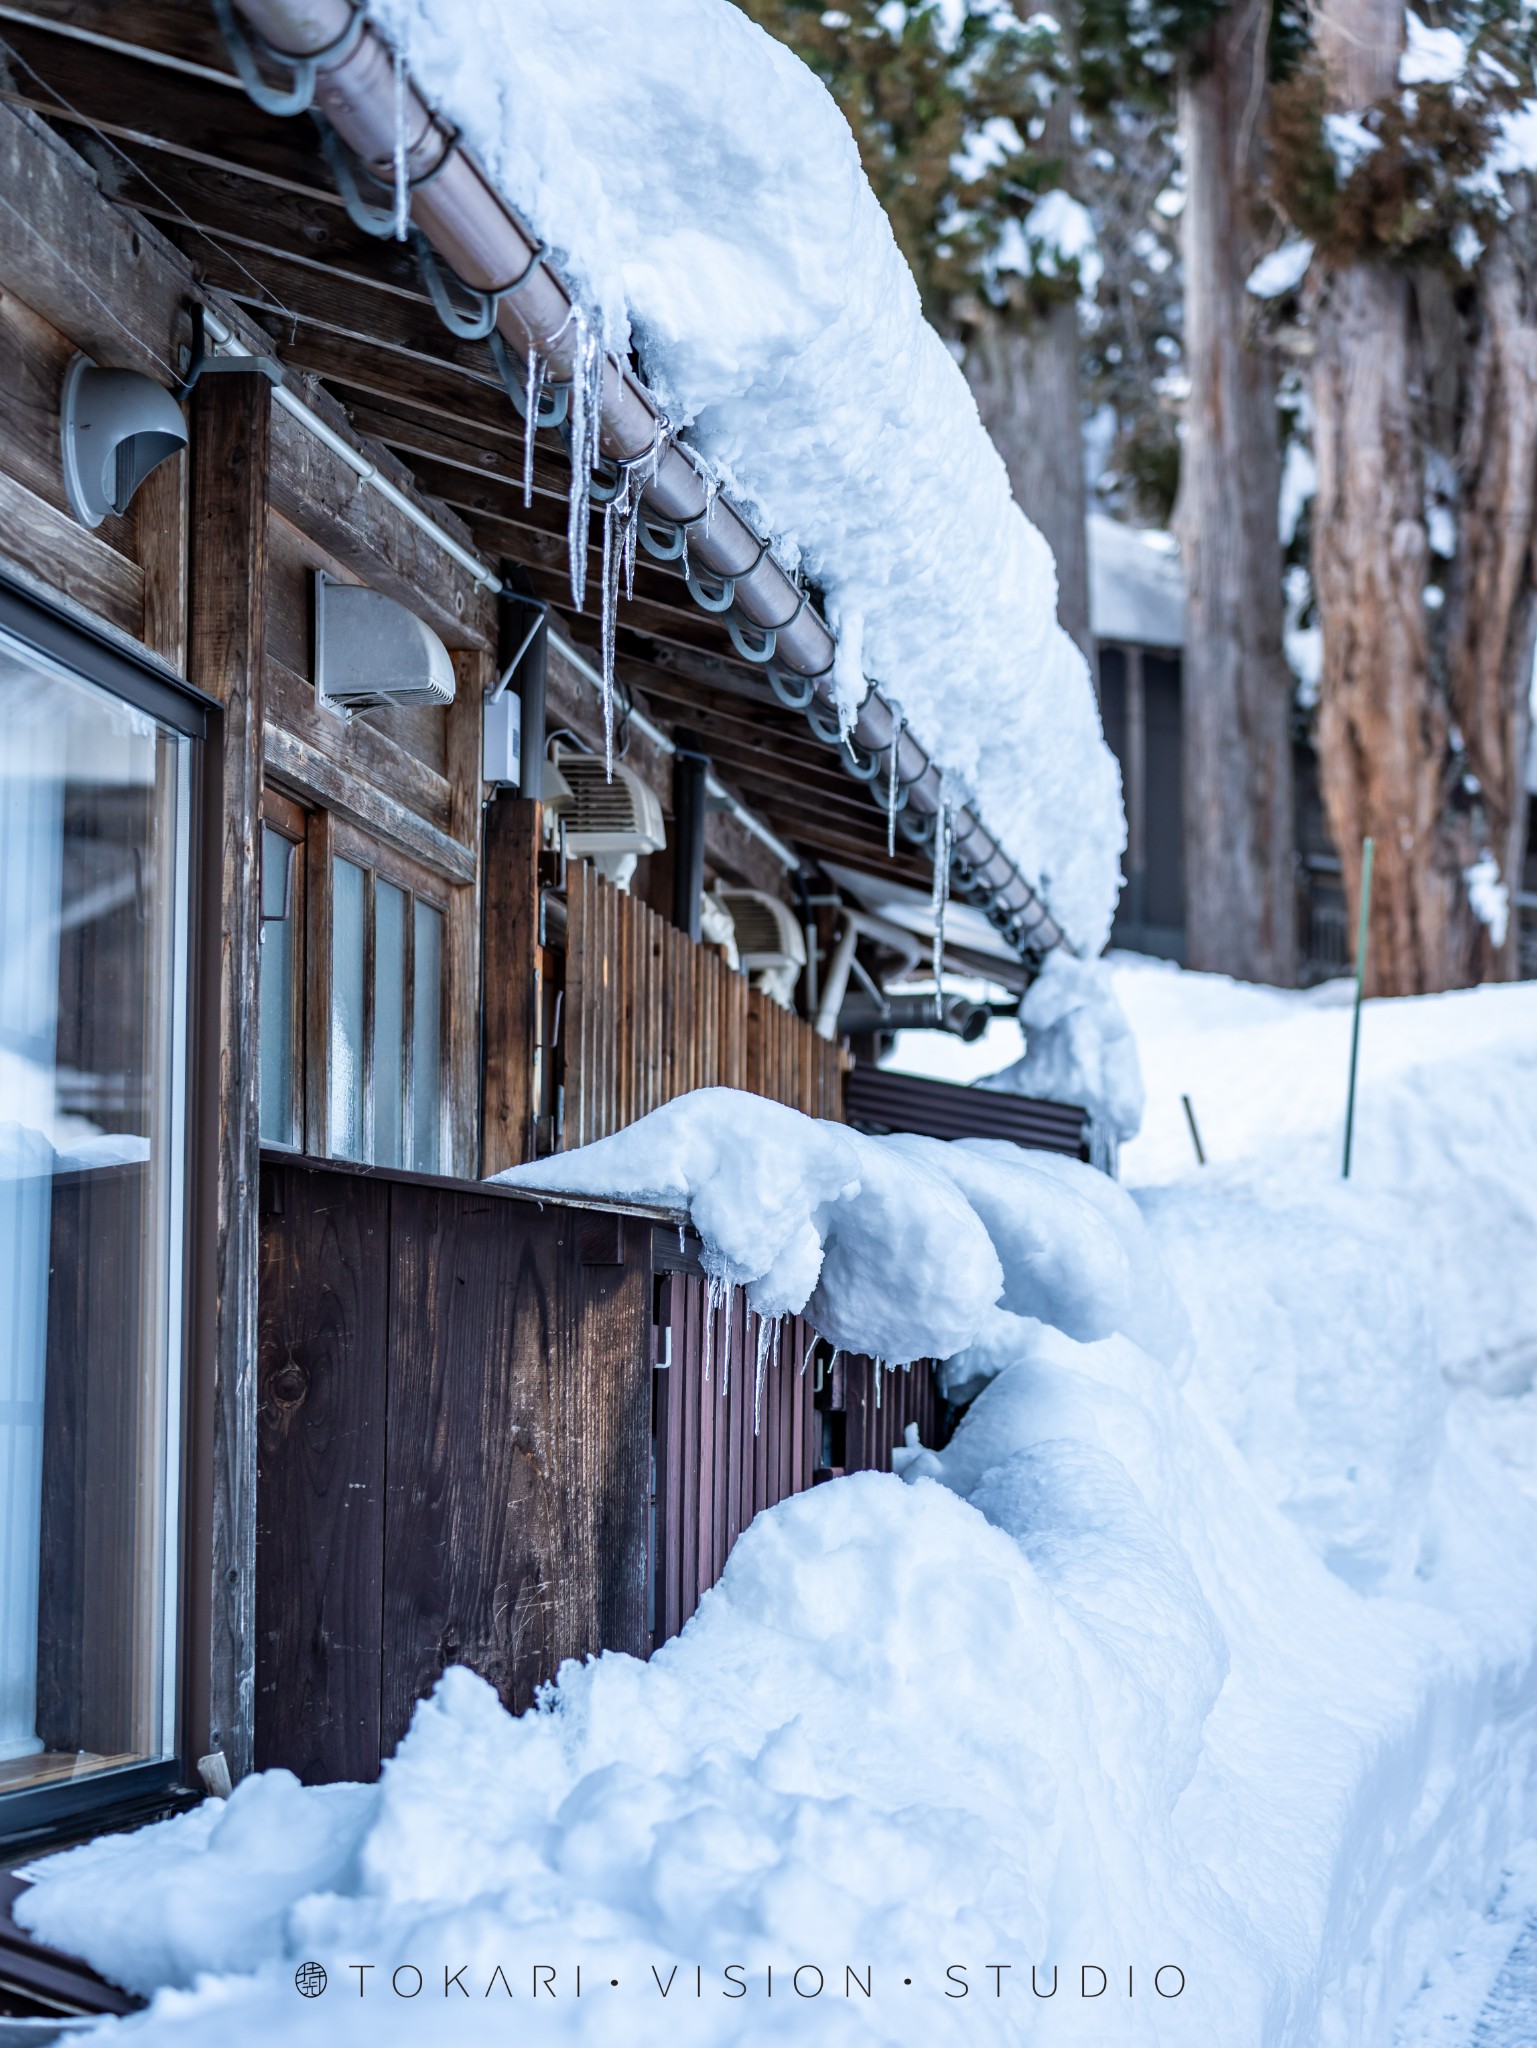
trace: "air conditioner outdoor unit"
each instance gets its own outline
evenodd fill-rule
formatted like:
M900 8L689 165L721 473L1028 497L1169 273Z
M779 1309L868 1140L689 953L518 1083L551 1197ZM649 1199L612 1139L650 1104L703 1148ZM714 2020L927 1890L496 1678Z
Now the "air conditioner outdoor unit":
M551 796L546 787L546 807L559 810L569 857L590 858L621 888L627 887L639 857L661 851L667 843L660 801L643 779L622 762L613 762L611 780L603 757L557 746L551 751L554 764L570 795Z
M342 584L317 571L314 596L317 699L324 705L350 710L387 706L444 706L454 702L456 678L449 652L439 638L405 606L367 587Z
M804 935L791 908L767 892L743 889L720 889L718 897L731 914L735 927L736 945L742 969L766 993L786 1007L792 1001L795 985L807 962Z

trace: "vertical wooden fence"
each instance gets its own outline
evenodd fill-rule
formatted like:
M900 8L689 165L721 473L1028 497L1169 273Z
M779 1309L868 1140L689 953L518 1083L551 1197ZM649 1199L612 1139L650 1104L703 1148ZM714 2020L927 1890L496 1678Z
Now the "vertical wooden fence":
M696 944L642 902L615 889L588 864L572 861L567 872L567 954L562 1026L565 1085L563 1144L568 1150L609 1134L688 1090L719 1084L765 1095L814 1116L842 1120L844 1057L839 1046L819 1038L809 1023L752 988L714 949Z
M733 1545L758 1512L821 1480L860 1470L891 1471L891 1451L915 1422L921 1443L936 1449L943 1440L944 1412L926 1361L896 1372L880 1371L869 1357L836 1354L798 1317L766 1330L739 1290L712 1311L706 1282L696 1271L673 1271L657 1282L657 1370L654 1375L652 1548L653 1578L652 1641L656 1646L679 1632L723 1571ZM761 1382L758 1371L759 1340L766 1341ZM659 1239L654 1254L660 1264L668 1249Z
M775 1332L747 1308L742 1291L712 1310L703 1278L677 1272L663 1280L660 1322L667 1358L655 1375L653 1572L655 1643L676 1635L722 1572L733 1544L759 1511L812 1484L818 1428L811 1377L801 1370L812 1336L800 1319L787 1319ZM767 1342L761 1385L758 1372L759 1341Z

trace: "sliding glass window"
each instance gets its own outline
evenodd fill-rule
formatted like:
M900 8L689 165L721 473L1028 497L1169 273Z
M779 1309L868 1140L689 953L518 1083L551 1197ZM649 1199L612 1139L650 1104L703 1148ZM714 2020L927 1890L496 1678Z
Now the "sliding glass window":
M178 1549L184 1270L190 840L196 707L179 729L173 694L150 678L132 701L71 666L72 637L60 629L31 638L20 607L0 611L0 1835L15 1815L7 1797L170 1759L176 1752ZM129 668L83 642L79 666L101 678Z

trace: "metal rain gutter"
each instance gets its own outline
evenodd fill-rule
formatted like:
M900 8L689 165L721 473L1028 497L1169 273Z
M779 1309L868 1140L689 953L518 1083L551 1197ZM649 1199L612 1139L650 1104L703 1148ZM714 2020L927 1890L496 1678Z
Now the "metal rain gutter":
M396 178L397 133L403 138L411 222L456 281L494 304L494 329L520 358L535 353L561 381L572 376L581 331L572 296L545 258L545 247L507 204L450 124L435 114L409 73L397 73L395 52L357 0L234 0L261 45L293 75L286 90L265 83L236 32L228 0L214 0L243 83L268 111L287 115L317 109L350 152L387 188ZM608 353L601 364L600 449L615 464L635 467L645 513L687 530L690 564L734 585L736 611L759 635L773 635L773 664L804 683L842 730L832 675L836 638L757 533L673 436L659 407L628 365ZM986 905L989 918L1023 956L1040 955L1069 941L1042 898L968 804L949 811L949 838L966 897ZM941 772L878 690L869 690L847 739L876 765L867 782L904 790L904 836L931 845L946 811Z

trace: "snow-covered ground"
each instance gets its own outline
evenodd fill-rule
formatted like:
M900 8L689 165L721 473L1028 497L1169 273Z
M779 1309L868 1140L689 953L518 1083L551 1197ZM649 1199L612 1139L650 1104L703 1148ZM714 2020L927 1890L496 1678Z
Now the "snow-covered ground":
M1537 1066L1537 987L1373 1007L1367 1012L1356 1173L1343 1187L1336 1165L1348 1015L1329 995L1286 996L1124 963L1117 984L1142 1038L1148 1130L1125 1154L1132 1194L1083 1168L994 1147L866 1140L739 1097L703 1094L537 1176L687 1202L724 1278L895 1357L945 1333L952 1382L981 1387L949 1450L805 1494L758 1518L690 1627L646 1666L612 1654L564 1674L543 1711L512 1720L478 1679L451 1671L376 1787L307 1792L275 1773L184 1819L56 1859L22 1909L41 1931L158 1998L134 2031L145 2042L546 2040L1094 2043L1109 2048L1451 2048L1537 2039L1478 2015L1519 2013L1537 1965L1519 1943L1537 1884ZM1194 1097L1213 1163L1197 1169L1177 1097ZM330 1973L324 1997L301 1999L293 1972L311 1957Z

